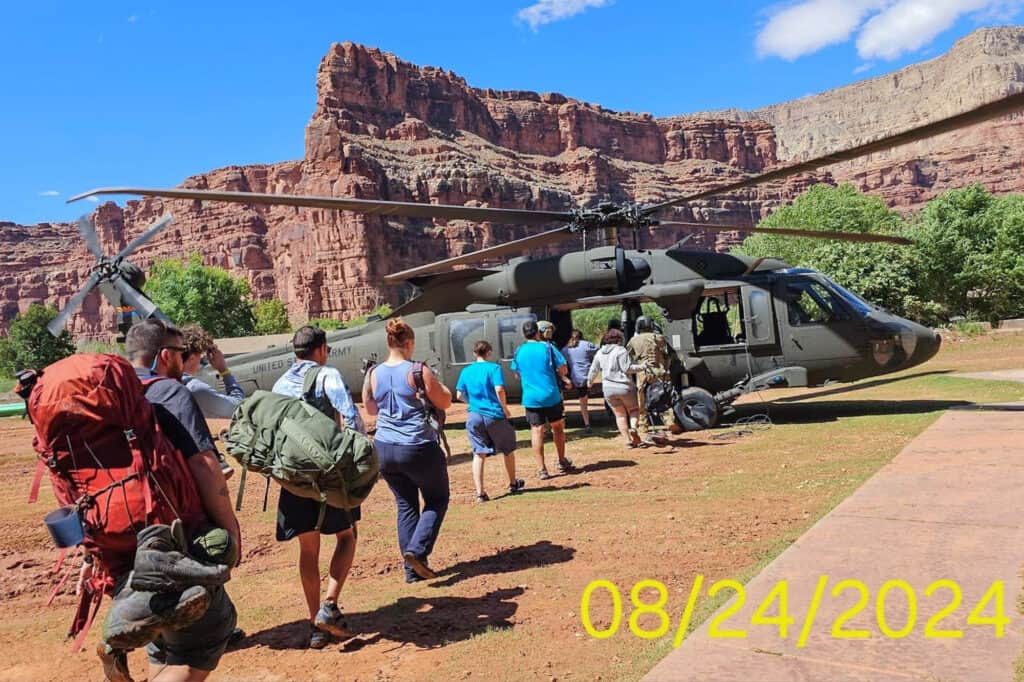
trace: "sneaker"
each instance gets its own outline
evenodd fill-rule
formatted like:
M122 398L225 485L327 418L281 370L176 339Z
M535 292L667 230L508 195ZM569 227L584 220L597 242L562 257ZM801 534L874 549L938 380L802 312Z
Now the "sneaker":
M157 593L135 590L126 585L113 599L104 626L103 640L110 648L128 650L138 648L152 642L163 629L180 629L195 623L206 613L210 602L209 592L203 586L194 586L182 592L163 592Z
M593 430L590 425L585 425L583 431L584 434L588 434L588 435L593 433Z
M309 648L314 649L324 649L330 642L330 635L326 632L320 629L312 623L310 623L310 631Z
M134 682L130 675L127 662L126 651L119 649L115 649L109 646L105 642L100 642L97 647L96 652L101 661L106 682Z
M408 568L406 568L405 582L408 584L424 581L424 579Z
M340 639L344 639L351 638L354 634L348 627L348 625L339 607L333 602L325 601L321 605L314 619L314 626L320 630Z
M481 493L476 496L476 502L478 503L482 503L490 501L490 500L489 496L485 493Z
M226 646L226 650L232 650L242 643L246 636L245 630L235 627L230 635Z
M559 461L557 467L557 471L562 474L577 471L571 459L567 458Z
M538 471L537 476L539 480L547 480L552 478L551 474L545 469L543 469Z
M424 579L432 579L438 576L427 564L425 560L412 552L404 552L403 557L411 569L419 576Z
M525 480L521 479L517 479L511 483L508 490L509 494L517 494L524 488L526 484Z

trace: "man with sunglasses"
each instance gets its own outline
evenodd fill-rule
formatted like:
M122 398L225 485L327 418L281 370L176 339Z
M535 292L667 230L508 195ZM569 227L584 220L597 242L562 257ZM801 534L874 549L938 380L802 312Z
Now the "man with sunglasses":
M203 508L209 521L227 532L241 558L240 527L233 510L226 481L218 460L214 443L205 420L192 395L180 381L184 367L184 355L187 351L182 334L175 326L157 319L150 319L135 325L126 335L125 352L145 387L145 396L153 406L161 429L183 456L195 482ZM150 679L202 680L216 667L235 630L236 611L223 586L212 590L210 606L199 621L181 630L163 632L158 640L147 646L150 662Z
M353 563L357 537L356 522L361 518L360 507L348 510L327 505L321 522L321 502L301 497L281 488L278 507L276 538L281 543L297 537L299 544L299 568L300 578L310 617L309 648L319 649L328 645L330 637L345 638L353 636L338 605L338 597ZM273 392L306 401L340 424L365 433L365 426L338 369L327 365L330 351L324 329L307 325L296 331L292 342L296 361L272 388ZM319 562L321 535L335 535L336 544L329 566L326 592L322 604ZM315 368L318 372L310 392L304 394L304 386L307 373Z
M184 344L187 349L184 355L184 370L182 381L192 394L204 415L208 419L230 419L238 405L244 400L245 394L241 386L228 367L224 355L217 346L211 336L199 325L191 324L183 327ZM203 365L209 365L219 376L224 384L225 392L220 392L196 376Z

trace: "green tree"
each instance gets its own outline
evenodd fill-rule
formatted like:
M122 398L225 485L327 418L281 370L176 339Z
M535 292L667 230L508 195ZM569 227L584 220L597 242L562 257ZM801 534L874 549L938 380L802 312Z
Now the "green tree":
M320 327L322 329L326 331L332 331L344 328L346 324L342 321L331 318L315 318L310 320L305 324L312 326Z
M253 305L253 315L255 319L255 325L254 332L259 335L278 334L290 331L291 327L285 306L280 300L272 299L264 301L259 301Z
M898 314L924 314L928 309L919 292L918 259L913 248L888 244L843 242L762 234L754 234L747 238L737 250L750 256L779 258L794 266L809 267L820 271L869 300ZM900 215L888 208L882 199L865 195L848 183L838 187L815 185L789 205L783 207L760 222L759 227L770 228L788 227L801 229L867 233L908 234L912 231Z
M214 337L231 337L251 335L255 327L248 283L243 279L231 276L226 270L213 266L203 266L199 254L194 254L184 262L173 259L156 261L150 269L144 291L175 324L197 323Z
M12 377L16 371L26 368L40 369L74 353L75 347L68 331L64 329L58 337L51 335L46 327L58 314L58 310L33 303L26 311L15 317L11 324L6 337L0 339L0 376Z
M573 328L581 330L584 338L598 345L606 330L609 320L614 318L619 319L621 315L621 307L613 305L573 310L572 315ZM666 323L666 318L660 307L656 303L648 302L641 305L644 316L653 320L663 327Z

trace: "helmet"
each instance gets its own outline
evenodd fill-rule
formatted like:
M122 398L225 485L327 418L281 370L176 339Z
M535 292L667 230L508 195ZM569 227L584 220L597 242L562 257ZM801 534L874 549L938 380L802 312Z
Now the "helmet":
M637 318L635 325L635 330L637 334L642 333L648 332L652 331L652 324L649 318L645 316L641 316Z
M550 338L553 334L555 330L555 325L551 322L542 320L537 323L538 328L540 336L544 338Z

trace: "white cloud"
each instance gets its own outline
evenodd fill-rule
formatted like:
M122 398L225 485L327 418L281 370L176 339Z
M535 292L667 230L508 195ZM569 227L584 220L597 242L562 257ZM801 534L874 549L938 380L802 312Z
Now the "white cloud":
M874 63L868 62L857 66L853 71L853 75L858 75L864 73L868 71L874 67Z
M98 203L99 199L98 197L94 196L88 196L90 197L85 197L86 200L91 202L94 203Z
M592 7L601 7L609 5L612 0L538 0L533 4L518 11L517 18L528 23L532 31L537 31L540 26L564 19L570 18Z
M45 197L55 197L60 195L60 192L53 190L46 190L38 192L38 196Z
M892 60L907 52L918 50L927 45L964 15L974 15L976 19L1007 21L1019 13L1024 6L1024 0L801 0L775 12L757 36L756 45L759 56L776 56L789 60L813 53L827 46L845 43L857 33L856 44L859 56L864 60L881 59Z

